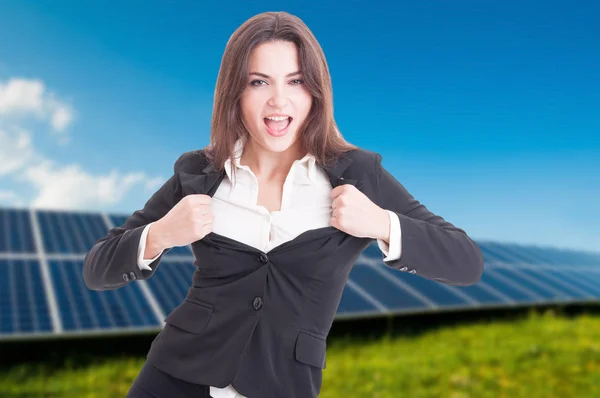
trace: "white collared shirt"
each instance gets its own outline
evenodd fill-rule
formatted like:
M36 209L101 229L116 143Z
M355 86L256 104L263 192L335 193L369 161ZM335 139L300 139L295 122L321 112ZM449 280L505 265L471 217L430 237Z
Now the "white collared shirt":
M240 164L240 159L245 142L240 138L235 144L235 158L226 160L225 165L226 174L212 198L211 209L214 216L213 232L257 248L265 252L285 242L293 239L307 230L330 226L332 200L330 196L332 188L327 175L322 169L316 166L314 157L309 153L301 159L294 161L286 178L283 187L280 210L269 212L265 207L258 205L258 182L256 176L248 166ZM390 245L386 244L383 240L377 238L377 244L384 254L386 261L401 258L401 234L399 218L394 212L387 210L390 218ZM140 269L152 270L149 264L156 260L162 252L151 259L143 259L147 235L151 223L144 228L140 241L138 252L138 265ZM230 385L224 388L210 387L210 395L215 398L245 398ZM231 170L236 167L235 179Z

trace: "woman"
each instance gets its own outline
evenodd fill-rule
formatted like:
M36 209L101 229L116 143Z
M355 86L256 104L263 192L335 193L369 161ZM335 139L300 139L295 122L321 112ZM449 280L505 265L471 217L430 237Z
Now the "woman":
M381 165L381 155L346 143L334 123L331 82L325 58L314 36L299 18L284 12L268 12L251 17L229 38L216 85L210 147L185 153L175 162L173 175L138 212L97 242L85 258L83 274L88 288L99 290L114 289L136 280L151 278L164 254L175 246L192 245L197 267L186 299L167 316L165 327L154 340L143 367L128 393L128 397L194 397L305 398L318 396L325 366L326 339L352 266L362 251L375 239L383 253L383 261L389 267L448 284L463 285L477 283L484 268L481 252L465 232L430 212L416 200Z

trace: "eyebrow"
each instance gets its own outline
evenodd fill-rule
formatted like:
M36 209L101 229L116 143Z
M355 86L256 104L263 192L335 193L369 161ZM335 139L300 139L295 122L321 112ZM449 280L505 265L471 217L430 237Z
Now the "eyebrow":
M256 75L265 78L269 78L271 77L267 75L259 72L250 72L249 75ZM286 75L286 77L290 77L301 74L303 73L300 71L295 71L297 72L293 72Z

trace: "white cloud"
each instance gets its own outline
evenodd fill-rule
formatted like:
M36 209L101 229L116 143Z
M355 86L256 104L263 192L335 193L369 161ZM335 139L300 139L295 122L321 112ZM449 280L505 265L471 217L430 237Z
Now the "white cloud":
M93 174L86 171L80 164L61 164L37 152L31 134L26 130L16 127L0 127L0 176L11 177L16 181L28 184L34 188L36 193L26 206L36 208L70 210L93 210L102 211L121 202L128 193L132 192L134 187L141 186L148 189L164 183L164 179L159 177L152 178L141 172L128 172L122 173L113 169L104 174ZM12 206L23 203L16 195L4 190L0 196L0 201Z
M18 198L15 192L11 191L0 191L0 201L1 201L9 199L12 201L16 201Z
M4 83L0 81L0 176L4 188L9 178L13 180L33 187L36 191L32 199L19 198L15 190L0 190L0 202L7 206L68 210L82 210L103 211L120 202L139 185L152 191L166 181L159 177L151 178L141 172L122 172L111 170L103 174L93 174L85 170L84 166L76 164L65 164L49 158L36 149L34 135L23 127L24 120L31 117L47 121L58 136L61 143L67 142L68 137L62 133L73 121L73 108L57 98L54 93L47 91L42 80L32 79L11 78Z
M4 129L0 125L0 159L3 159L0 163L0 176L15 172L30 162L34 155L31 136L29 132L23 129L17 127L13 127L8 129Z
M58 131L62 131L71 123L73 116L71 110L63 106L59 106L52 115L51 124L54 129Z
M156 191L161 185L165 183L165 179L161 177L157 177L152 179L148 179L145 183L146 190L150 192Z
M60 209L70 210L79 209L86 210L95 208L102 209L119 203L124 197L136 184L144 182L147 178L144 173L135 172L129 173L123 173L113 170L104 175L93 175L83 170L80 166L75 164L60 166L51 161L47 160L25 170L21 178L35 186L38 191L37 197L30 204L33 208Z
M19 120L30 117L34 117L39 120L47 121L56 132L64 132L67 127L71 124L74 118L73 110L71 106L63 101L56 98L55 93L46 90L45 84L39 79L10 78L7 82L0 82L0 116L6 120Z
M16 192L12 191L0 191L0 203L4 207L8 206L16 208L27 208L26 205Z

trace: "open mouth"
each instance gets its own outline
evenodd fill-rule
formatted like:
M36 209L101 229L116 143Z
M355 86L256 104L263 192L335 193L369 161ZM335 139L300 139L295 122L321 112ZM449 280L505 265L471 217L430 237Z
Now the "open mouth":
M267 127L267 129L271 135L275 135L277 136L285 134L287 130L293 119L292 117L287 117L289 118L280 121L267 118L262 119Z

